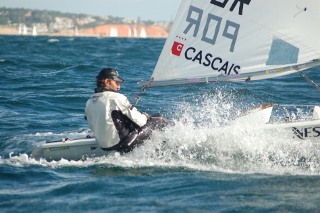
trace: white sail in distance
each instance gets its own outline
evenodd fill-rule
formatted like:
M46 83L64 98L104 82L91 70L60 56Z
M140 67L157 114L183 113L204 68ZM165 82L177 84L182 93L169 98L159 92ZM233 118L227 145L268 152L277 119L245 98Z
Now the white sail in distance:
M110 31L110 37L118 37L118 29L116 27L112 27Z
M78 36L79 34L78 28L79 27L75 26L75 36Z
M139 36L137 34L137 30L135 26L133 31L134 33L133 32L134 37L135 37Z
M147 38L147 36L145 28L142 28L140 34L140 38Z
M194 83L222 81L234 81L245 80L249 77L253 80L265 79L288 74L301 70L320 65L320 30L318 22L320 18L320 0L192 0L183 0L171 31L160 56L152 76L153 82L149 86L161 86ZM138 86L144 86L147 82L141 82Z
M33 26L33 31L32 35L35 36L39 35L38 34L36 28L36 26Z
M25 24L23 27L23 35L26 35L27 33L27 28Z
M22 25L20 23L19 28L18 32L20 36L22 33Z

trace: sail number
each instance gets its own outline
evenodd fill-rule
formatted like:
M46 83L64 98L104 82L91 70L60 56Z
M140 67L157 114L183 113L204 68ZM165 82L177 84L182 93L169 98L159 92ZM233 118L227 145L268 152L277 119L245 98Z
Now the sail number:
M218 37L223 20L221 17L209 13L206 19L206 23L202 33L202 36L201 40L205 42L210 44L215 45ZM183 33L187 35L192 28L194 29L193 33L193 37L197 37L199 32L200 26L203 16L204 11L202 9L195 7L191 5L189 9L188 14L186 20L189 23ZM235 46L237 40L238 34L240 28L240 24L238 24L229 20L226 20L225 23L222 35L224 37L231 40L231 44L229 50L230 52L234 52ZM208 37L208 34L212 33L213 31L213 36Z
M230 11L233 11L238 3L238 2L240 3L239 10L239 15L242 15L243 13L243 8L244 4L249 5L251 1L252 0L234 0L234 1L230 9ZM229 0L223 0L223 2L216 0L211 0L211 2L210 3L220 7L222 8L226 8L225 7Z
M319 137L320 135L320 127L313 127L313 128L311 127L303 128L299 130L298 128L294 127L293 126L292 130L294 134L294 138L297 137L300 139L304 140L305 138L314 137Z

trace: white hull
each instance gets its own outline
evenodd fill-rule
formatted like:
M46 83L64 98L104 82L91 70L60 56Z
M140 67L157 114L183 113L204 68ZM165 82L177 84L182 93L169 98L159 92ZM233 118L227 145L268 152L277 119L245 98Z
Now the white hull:
M313 115L307 118L296 120L292 119L280 120L273 123L269 121L274 105L264 104L251 109L245 112L245 114L235 119L231 125L236 125L249 130L249 131L260 131L261 137L266 137L270 136L278 138L280 140L300 141L302 142L307 141L313 143L320 142L320 106L313 106ZM103 151L99 146L94 138L82 138L80 139L68 139L60 141L50 142L40 142L36 143L31 155L34 158L38 160L42 158L48 160L48 161L65 159L68 160L83 160L87 158L99 157L101 156L108 155L110 152Z
M314 142L320 142L320 120L319 119L310 121L293 122L277 124L266 124L267 130L269 134L275 134L279 133L281 137L282 138L290 140L298 141L302 141L306 140Z
M64 139L60 141L48 142L40 142L36 143L31 155L31 157L37 160L42 158L49 161L54 160L59 160L63 159L70 160L83 160L87 158L99 157L110 154L116 151L104 151L96 142L95 138L91 137L75 139ZM150 119L148 123L137 131L134 131L128 135L128 138L124 141L120 147L112 147L122 153L130 152L133 148L137 147L142 144L144 140L150 136L153 130L157 129L160 130L172 122L161 117Z
M277 138L287 140L303 141L306 140L316 142L320 142L320 110L319 106L313 106L310 115L303 118L287 118L280 120L272 122L269 121L271 117L273 106L272 104L263 104L265 105L260 105L249 110L243 115L235 120L234 123L236 125L244 125L249 124L248 126L255 128L258 128L263 131L263 135L270 135L277 136Z
M94 138L83 138L79 139L73 139L64 141L50 142L39 142L35 144L35 147L30 156L38 160L42 158L48 161L65 159L68 160L83 160L87 158L99 157L110 154L110 152L103 151L98 145ZM300 141L302 142L306 140L310 142L320 142L320 118L315 120L296 122L290 122L278 124L270 124L268 123L260 125L264 136L272 135L274 137L276 134L278 139L289 140Z
M100 148L96 142L95 138L82 138L80 139L71 139L65 141L47 142L39 142L35 144L35 147L32 152L31 156L37 160L42 158L49 161L54 160L61 160L62 158L68 160L78 160L95 157L99 157L108 154L109 152L104 151Z

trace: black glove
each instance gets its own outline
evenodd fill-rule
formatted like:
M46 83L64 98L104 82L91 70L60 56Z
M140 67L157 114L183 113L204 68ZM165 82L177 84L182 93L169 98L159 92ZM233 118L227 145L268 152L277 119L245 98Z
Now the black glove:
M142 114L144 114L147 118L147 120L150 120L151 116L150 114L146 112L142 112Z

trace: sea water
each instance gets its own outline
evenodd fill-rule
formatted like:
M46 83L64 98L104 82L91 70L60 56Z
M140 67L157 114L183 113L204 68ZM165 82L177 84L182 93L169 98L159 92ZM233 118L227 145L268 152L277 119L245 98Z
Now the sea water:
M95 77L102 68L109 67L115 68L126 81L119 92L124 94L130 99L140 90L135 83L150 78L165 41L164 39L51 37L39 36L0 36L0 138L0 212L318 212L320 207L320 153L319 142L311 143L307 140L298 142L280 138L275 134L265 134L258 126L251 123L242 123L235 125L228 125L231 118L244 108L267 102L282 104L319 104L319 93L297 74L266 80L252 81L246 86L244 82L189 85L148 89L140 95L139 110L161 115L174 121L176 125L154 133L144 146L140 147L125 155L116 154L79 161L62 160L49 162L43 159L37 161L29 157L35 142L60 140L62 138L80 138L90 133L84 114L85 103L94 91ZM313 68L304 72L316 83L320 83L319 68Z

